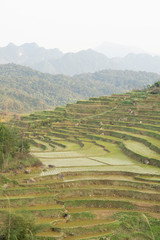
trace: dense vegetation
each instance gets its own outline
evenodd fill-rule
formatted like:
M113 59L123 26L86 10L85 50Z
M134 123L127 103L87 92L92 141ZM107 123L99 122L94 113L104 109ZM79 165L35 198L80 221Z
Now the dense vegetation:
M159 81L155 83L151 86L150 87L151 89L156 87L160 87L160 81Z
M35 239L34 235L37 229L34 223L33 217L27 216L23 214L23 216L19 214L11 213L10 208L10 201L8 197L5 192L5 190L9 184L17 185L18 183L17 181L13 181L5 177L3 173L11 171L17 174L18 169L25 171L26 167L40 166L41 162L36 158L30 155L29 152L30 149L29 140L25 137L23 132L19 132L17 129L9 127L5 125L0 123L0 192L5 196L8 201L8 211L4 213L2 218L0 221L0 239L5 240L26 240Z
M24 215L20 215L13 213L8 212L7 214L3 216L3 223L1 227L0 225L0 239L5 240L32 240L30 239L34 240L35 238L35 234L37 230L37 228L34 222L33 216L31 217L27 215L23 214Z
M3 124L0 124L0 168L1 170L12 169L16 169L17 167L22 168L26 166L28 166L40 163L37 159L29 155L29 148L30 148L28 139L25 138L23 132L18 132L16 129L7 127Z
M104 70L99 72L77 75L70 77L62 75L56 75L44 74L26 67L21 66L13 64L8 64L6 65L0 65L0 110L4 112L31 112L35 110L53 109L55 106L59 106L64 105L69 102L74 102L79 99L86 99L89 97L95 97L103 95L108 95L114 93L127 91L134 88L138 88L146 86L147 84L151 84L159 80L160 76L156 74L152 73L141 72L125 71Z

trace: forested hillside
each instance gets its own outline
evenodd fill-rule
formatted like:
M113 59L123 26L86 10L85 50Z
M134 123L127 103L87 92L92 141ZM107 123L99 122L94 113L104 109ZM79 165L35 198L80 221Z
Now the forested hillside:
M37 110L52 109L56 106L64 105L69 102L74 102L79 99L86 99L90 97L95 97L104 95L108 95L114 93L121 93L125 92L134 88L141 88L148 85L160 80L160 76L158 74L143 72L105 70L94 73L90 73L86 74L76 75L72 77L63 75L57 75L45 74L31 69L27 67L22 66L13 64L8 64L4 65L0 65L0 111L11 112L31 112Z

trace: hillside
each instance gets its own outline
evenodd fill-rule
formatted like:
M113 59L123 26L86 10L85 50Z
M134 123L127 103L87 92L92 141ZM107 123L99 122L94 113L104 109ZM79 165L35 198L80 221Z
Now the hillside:
M61 106L66 104L69 102L74 102L79 99L86 99L90 97L95 97L103 95L108 95L114 93L121 93L133 89L139 88L155 82L159 80L160 76L158 74L142 72L124 71L105 70L93 73L84 74L76 75L72 77L67 76L63 75L55 75L45 74L31 69L27 67L22 66L13 64L7 64L3 65L0 65L0 111L9 112L15 112L19 113L26 112L32 112L36 110L52 109L56 106Z
M78 94L74 94L68 86L70 78L68 77L58 75L54 76L48 74L44 74L33 70L29 68L18 65L10 64L5 65L0 65L0 76L1 90L0 88L1 111L22 112L31 112L34 110L42 110L48 108L53 108L57 105L62 105L73 99L79 98ZM65 88L65 94L63 93Z
M63 53L58 49L47 49L40 47L35 43L26 43L20 46L17 46L12 43L11 42L8 46L0 48L0 64L14 63L30 67L37 70L45 73L56 74L72 75L78 74L91 72L91 73L105 69L121 70L144 71L151 72L160 73L160 56L154 56L144 53L140 50L132 48L128 48L124 46L114 45L103 45L96 51L92 49L84 50L74 53ZM112 53L116 56L119 52L120 55L124 55L124 57L116 57L112 58L110 54ZM108 52L108 56L104 55Z
M28 213L35 218L36 225L40 227L36 237L37 240L58 240L62 239L71 240L94 240L98 239L117 240L154 240L159 240L160 232L160 110L160 82L156 82L151 88L144 91L135 90L124 94L118 94L78 101L74 104L69 104L65 107L58 107L53 111L45 111L23 116L21 120L13 122L30 140L32 153L41 160L44 165L43 169L33 170L28 174L24 174L23 169L17 170L17 174L11 173L3 173L3 184L8 182L8 188L1 193L0 206L0 213L3 217L8 209L8 199L10 199L10 209L14 212L20 214Z

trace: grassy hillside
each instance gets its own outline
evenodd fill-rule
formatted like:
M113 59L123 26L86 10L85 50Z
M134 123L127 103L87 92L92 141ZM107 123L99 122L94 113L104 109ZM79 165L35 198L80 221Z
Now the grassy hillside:
M24 174L23 170L18 170L17 175L13 173L5 173L1 174L12 181L6 190L1 182L0 211L2 217L8 209L8 197L10 201L10 212L20 214L28 213L35 218L36 225L40 228L35 239L44 240L60 239L73 240L101 239L120 240L159 240L160 232L160 136L160 86L157 82L153 87L145 91L134 91L124 94L116 94L97 98L93 97L88 100L79 101L75 104L69 104L65 107L58 107L53 111L44 111L24 116L14 123L30 138L32 154L42 161L44 165L42 169L34 170L29 174ZM17 185L13 185L13 179L17 181Z
M18 65L12 64L5 65L0 65L0 111L7 112L15 112L19 113L26 112L31 112L38 110L52 109L56 106L61 106L66 104L69 102L74 102L79 99L86 99L90 97L96 97L102 95L107 95L119 92L119 93L130 90L134 88L139 88L155 82L159 80L160 76L156 74L143 72L123 71L105 70L91 74L91 73L86 74L76 75L72 77L61 75L53 75L41 73L32 69Z

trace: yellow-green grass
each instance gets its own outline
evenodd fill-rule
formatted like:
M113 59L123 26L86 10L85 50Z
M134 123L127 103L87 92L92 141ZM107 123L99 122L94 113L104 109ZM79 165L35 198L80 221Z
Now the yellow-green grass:
M140 176L138 177L143 179L141 180L146 179L152 181L160 181L160 175L159 177L157 176L158 177L154 176Z
M35 156L40 158L43 159L41 158L50 159L55 159L60 158L58 159L66 158L70 158L83 157L84 155L78 152L70 151L66 151L68 152L46 152L38 153L34 153Z
M35 139L38 144L41 144L46 146L46 151L52 151L53 148L45 141L41 141L37 139Z
M91 142L85 142L86 138L81 138L83 142L84 143L85 143L84 147L77 151L50 152L35 153L34 152L35 156L40 157L41 161L45 164L52 164L56 166L56 170L49 170L51 174L55 174L59 172L73 171L77 171L84 170L83 166L87 166L86 171L96 170L100 170L98 165L105 164L113 165L133 165L135 166L129 168L126 166L124 166L123 171L128 170L127 171L136 169L135 171L141 172L140 170L142 167L144 172L146 170L146 166L144 166L133 160L124 154L118 146L112 143L101 141L97 141L98 144L100 144L110 151L108 154L103 148L99 146L94 146L96 145ZM105 139L115 140L117 138L110 136L101 137ZM111 168L109 168L105 166L103 166L103 170L109 171ZM153 167L151 167L151 171L152 173L153 169L157 171L158 174L159 170ZM70 147L70 151L72 148L72 143L69 143ZM113 168L111 169L113 170L117 170L117 168ZM152 152L151 150L144 145L144 146ZM48 173L43 173L44 176ZM73 147L75 147L75 145L73 142ZM95 164L98 167L94 167ZM72 168L73 166L78 168ZM91 168L88 166L94 166ZM135 142L137 143L135 144L141 144L139 143ZM68 168L66 170L66 167L70 167Z
M79 204L79 207L85 206L88 206L88 204L92 205L92 202L96 201L96 204L103 202L104 203L108 203L108 208L112 207L112 203L117 205L117 206L119 209L124 208L121 204L122 203L126 204L130 203L137 207L137 206L144 207L142 206L151 207L155 206L153 207L159 206L159 210L158 211L155 207L155 211L158 212L160 211L160 201L142 199L138 199L130 197L131 198L127 197L121 196L123 197L117 196L113 197L101 196L96 196L92 195L88 196L79 196L65 197L60 199L63 200L66 208L70 207L70 204L74 204L77 200L77 204ZM132 209L130 207L129 205L129 209ZM81 204L80 202L81 200ZM69 206L68 204L69 202ZM87 202L87 205L86 204Z
M92 159L100 160L102 162L106 163L110 165L136 165L137 163L137 162L133 160L129 157L125 155L119 147L118 145L112 143L100 141L95 141L100 144L101 144L101 145L106 147L110 152L105 155L107 156L103 157L92 157Z
M108 236L113 232L110 231L105 231L96 233L80 234L82 235L80 236L67 237L64 239L69 240L84 240L88 239L92 240L95 239L93 240L98 239L100 239L104 237L104 238Z
M32 185L30 191L29 190L25 190L25 188L16 189L15 192L13 188L13 190L8 189L7 192L9 199L25 199L23 198L33 199L37 198L37 201L40 197L43 201L46 197L47 198L51 197L51 201L55 195L55 199L56 197L58 192L65 192L69 190L82 189L98 189L96 188L102 189L102 188L106 190L109 189L114 189L135 190L147 192L152 192L159 193L159 185L155 184L152 183L152 181L145 183L145 179L147 179L147 176L144 180L143 176L137 176L136 179L131 177L125 178L122 176L116 175L118 176L113 176L113 179L109 174L108 178L99 178L95 176L86 178L84 176L83 180L82 177L77 179L66 180L59 182L51 183L53 182L49 182L46 186L44 182L44 187L40 188L39 192L36 192L36 189L34 185ZM0 199L5 199L7 200L6 196L2 195L1 195ZM43 196L44 199L42 199ZM157 179L159 178L154 178Z
M51 231L43 231L45 232L40 232L36 234L37 237L62 237L63 235L63 233ZM43 239L45 238L41 238Z
M149 142L156 146L160 148L160 140L157 139L153 137L148 137L150 136L143 135L139 133L135 133L124 131L116 131L118 132L126 134L140 138L147 140L149 141L147 142Z
M112 171L121 171L134 173L141 174L151 174L160 175L160 169L156 167L152 166L150 166L142 164L138 164L136 165L116 166L104 165L98 166L100 165L94 166L76 167L63 167L57 168L54 170L48 170L45 172L43 172L39 175L41 176L54 175L59 173L68 172L76 172L81 171L79 172L85 171L87 172L92 171L96 171L98 174L99 170L100 172L105 171L107 172Z
M112 172L110 175L109 172L99 172L99 174L98 175L96 171L94 172L84 172L80 172L72 174L73 173L69 172L68 171L67 176L64 172L64 178L62 179L58 179L56 175L44 177L43 178L39 177L36 178L36 182L34 183L28 183L23 185L25 186L21 187L9 187L7 190L7 194L12 195L16 193L17 193L19 196L22 192L23 194L28 193L29 195L30 191L33 195L34 191L36 195L38 195L42 192L47 191L45 190L49 191L49 187L53 185L53 186L57 186L67 182L73 182L83 180L83 181L88 180L86 181L99 180L117 180L122 181L122 180L126 181L135 182L144 182L136 179L138 178L147 179L151 179L160 180L160 176L148 175L137 175L136 173L131 175L125 175L126 173L122 171L118 172Z
M104 213L104 216L105 220L108 216L110 217L111 215L111 218L113 214L117 212L121 212L122 210L117 208L109 207L111 208L101 207L96 207L92 206L88 207L87 206L84 206L80 207L66 207L67 211L68 209L69 214L80 213L89 212L95 215L95 219L100 218L99 215L103 215L101 214ZM125 212L129 212L127 213L134 212L136 211L131 209L126 209L122 211ZM150 214L152 213L150 212L145 210L145 213ZM136 212L141 212L141 210L137 209ZM160 216L160 213L157 213L157 216Z
M113 129L113 131L122 132L120 133L125 133L129 134L129 135L133 133L133 134L136 134L136 131L138 131L137 134L139 134L142 138L143 134L145 137L148 133L151 134L159 134L159 132L157 131L148 130L147 128L147 130L143 128L141 128L133 127L135 128L131 127L126 127L115 125L106 128L111 129ZM105 125L104 128L105 130ZM135 133L134 132L135 130ZM152 140L152 137L151 138Z
M129 140L125 141L124 142L126 147L132 151L143 156L150 158L152 158L160 160L160 155L157 153L153 151L146 146L142 143L140 143L135 141Z
M157 189L157 191L154 189L150 190L145 188L143 189L139 189L135 187L133 187L129 185L128 187L124 185L124 187L121 183L121 185L115 184L115 187L114 184L110 186L100 184L100 183L96 185L90 185L86 183L85 187L84 185L80 186L76 186L72 187L72 186L69 187L69 191L73 191L73 194L75 190L79 189L79 192L83 192L87 194L87 190L89 195L89 190L95 190L95 193L97 190L101 190L98 192L100 192L99 195L104 195L105 197L105 191L107 194L107 191L110 192L110 190L115 190L114 192L116 193L116 190L120 192L123 194L122 192L126 192L126 190L131 192L144 193L148 193L159 194L159 189ZM56 195L55 193L56 198L59 194L61 195L63 191L64 194L68 192L67 187L64 186L64 189L60 188L61 189L56 189ZM46 197L50 197L49 193L48 196L46 193ZM121 191L119 190L123 190Z
M61 228L69 228L83 226L87 227L88 226L92 226L102 224L113 223L113 221L106 220L102 220L92 219L91 220L87 219L88 220L77 220L66 222L62 221L64 222L59 221L53 225L56 227Z
M91 142L84 142L85 144L83 148L78 152L84 154L86 156L101 155L106 155L106 151L105 151L99 146L97 146Z
M52 164L56 166L57 167L62 167L71 166L69 167L76 166L87 166L105 165L99 161L89 158L90 155L91 157L95 155L98 156L105 156L106 154L106 152L101 148L103 147L96 146L93 143L89 142L85 142L85 144L83 148L78 151L52 152L34 152L33 154L37 157L46 165ZM71 145L70 143L70 147L71 149Z
M61 139L55 140L53 136L53 140L54 140L58 143L60 143L66 146L67 147L63 148L61 146L60 152L72 151L76 151L81 149L80 145L76 143L72 142L66 141L63 139ZM52 140L52 137L51 138Z
M38 224L52 224L53 222L61 220L62 219L53 217L52 218L50 217L38 217L35 219L37 225Z
M29 206L19 207L10 208L11 211L18 211L23 210L27 211L36 210L40 210L55 209L64 209L64 207L62 205L58 204L51 205L47 204L49 205L44 205L40 204L40 205ZM8 208L1 208L0 211L4 211L9 209Z
M44 164L47 166L53 164L56 168L59 167L77 167L92 166L105 165L105 163L90 158L82 157L84 158L80 157L75 158L71 157L73 158L64 158L60 159L60 158L57 159L39 158L43 163Z
M30 149L32 153L35 152L42 152L43 151L42 148L34 146L35 145L31 145Z
M157 139L153 137L150 137L142 134L145 134L145 131L142 131L140 135L140 132L138 133L136 133L124 131L123 126L122 129L117 129L119 130L114 129L114 126L113 128L113 132L122 133L127 134L127 136L131 136L138 137L138 138L147 140L154 145L160 148L160 140ZM100 129L99 129L96 127L92 126L91 130L88 126L88 130L86 125L86 127L85 127L81 127L82 130L86 130L86 128L88 132L93 132L93 128L94 129L96 130L94 131L101 130L100 133L101 131L100 135L104 133L107 134L107 131L112 132L112 129L105 129L105 127L103 127ZM118 137L115 137L107 135L107 137L108 139L117 140L119 141L121 137L122 136ZM131 128L129 129L135 129L133 128L129 127ZM156 133L155 131L154 133Z

